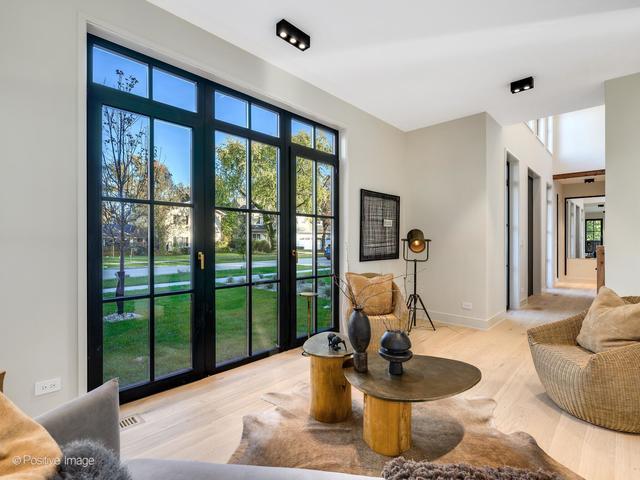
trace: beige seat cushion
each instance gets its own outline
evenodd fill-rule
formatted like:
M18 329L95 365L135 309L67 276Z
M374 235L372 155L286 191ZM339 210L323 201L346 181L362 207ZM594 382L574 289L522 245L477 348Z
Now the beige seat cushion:
M577 341L579 345L595 353L640 342L640 304L629 304L610 289L603 286L590 308L583 322Z
M363 306L364 313L368 315L385 315L393 312L393 274L388 274L370 278L360 275L347 272L346 277L354 293L359 304Z
M62 454L58 445L48 432L44 428L21 411L0 392L0 478L8 480L34 480L50 478L56 473Z

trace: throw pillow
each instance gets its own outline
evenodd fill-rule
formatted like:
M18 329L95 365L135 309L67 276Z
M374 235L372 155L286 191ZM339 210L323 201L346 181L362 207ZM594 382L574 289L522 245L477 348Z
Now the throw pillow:
M577 338L577 344L595 353L640 342L640 304L630 304L620 297L612 290L606 287L602 287L584 318L580 332Z
M55 475L62 455L61 451L57 443L45 429L25 414L10 401L7 397L0 393L0 418L2 422L0 430L0 477L7 480L30 479L34 480L47 479Z
M377 276L370 278L365 276L347 272L346 277L352 289L359 304L363 306L363 312L367 315L382 315L387 314L393 311L393 275L389 274Z
M401 456L385 464L382 475L385 480L563 480L560 476L554 473L548 473L541 470L536 472L523 469L504 466L500 467L477 467L465 464L436 464L426 461L418 461L406 460Z
M111 450L104 447L101 443L85 439L71 442L62 447L64 458L59 469L58 475L50 480L131 480L130 474L126 467L121 464L116 454Z

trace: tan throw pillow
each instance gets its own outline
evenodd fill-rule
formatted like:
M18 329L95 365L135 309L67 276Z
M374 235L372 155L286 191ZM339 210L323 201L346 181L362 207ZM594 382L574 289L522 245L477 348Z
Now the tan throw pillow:
M609 288L602 287L587 313L583 322L577 341L579 345L595 353L640 342L640 304L631 304L625 301Z
M58 465L61 460L62 453L57 443L44 428L21 411L0 392L0 478L8 480L35 480L52 478L57 472Z
M361 275L350 273L346 273L347 280L351 286L359 304L363 305L363 310L366 315L384 315L393 311L393 274L382 275L370 278Z

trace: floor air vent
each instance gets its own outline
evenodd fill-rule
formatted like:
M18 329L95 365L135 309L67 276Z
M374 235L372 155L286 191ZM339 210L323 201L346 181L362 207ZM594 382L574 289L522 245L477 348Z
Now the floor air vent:
M119 425L121 430L124 430L132 427L139 424L144 423L144 421L142 417L138 415L130 415L120 419Z

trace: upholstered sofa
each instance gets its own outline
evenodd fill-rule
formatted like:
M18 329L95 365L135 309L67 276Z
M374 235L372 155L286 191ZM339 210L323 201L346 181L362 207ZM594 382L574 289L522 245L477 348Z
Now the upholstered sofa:
M97 389L35 419L37 420L60 445L79 439L89 439L97 441L119 454L120 448L118 382L113 379ZM373 479L369 477L302 469L222 464L188 461L152 459L132 459L124 462L134 480L258 480L354 480Z
M640 343L608 350L598 353L594 353L579 346L576 341L587 311L564 320L539 326L528 330L528 339L535 367L541 381L549 396L560 408L577 417L590 423L610 429L627 432L640 433ZM625 302L640 303L640 297L624 297Z
M386 330L386 325L393 329L400 329L405 328L409 313L406 304L405 300L397 283L393 281L392 286L392 308L388 313L381 315L368 315L371 326L371 341L367 350L370 352L378 352L380 345L380 339ZM353 310L353 306L347 301L345 301L343 310L341 331L346 332L347 322ZM378 273L359 273L356 275L361 275L371 279L381 275Z

